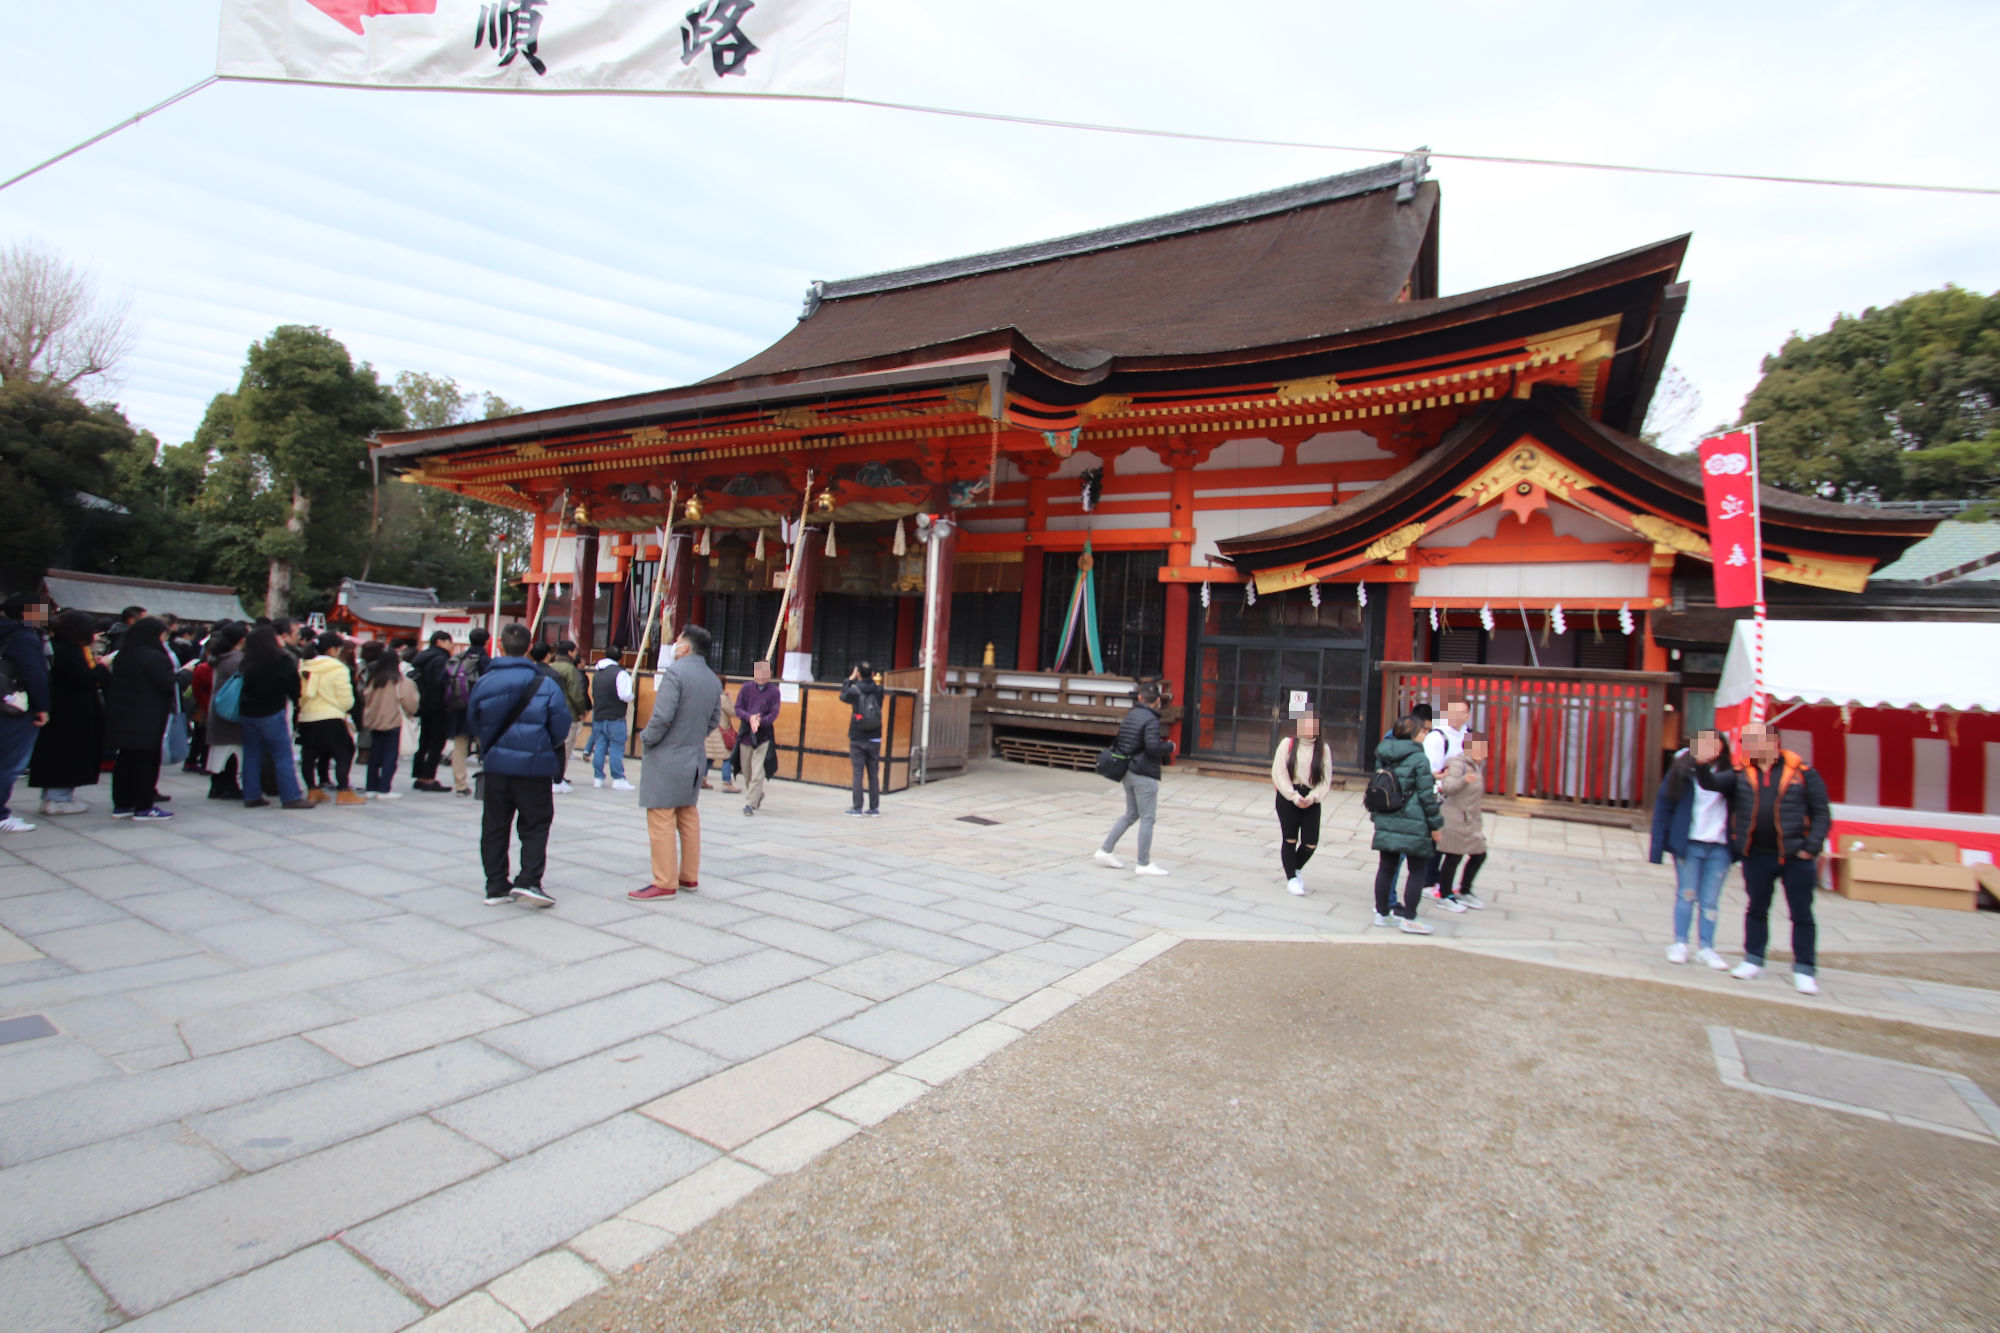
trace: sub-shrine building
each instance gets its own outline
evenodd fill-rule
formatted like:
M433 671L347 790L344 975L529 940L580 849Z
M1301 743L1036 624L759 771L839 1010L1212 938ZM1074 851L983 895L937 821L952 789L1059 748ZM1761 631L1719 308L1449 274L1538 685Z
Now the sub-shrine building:
M1182 753L1197 763L1266 765L1299 697L1320 712L1340 763L1360 769L1398 710L1463 688L1495 743L1494 786L1502 795L1625 809L1643 807L1687 709L1676 655L1727 647L1668 639L1664 620L1707 596L1710 554L1696 462L1637 440L1687 298L1681 236L1499 288L1439 294L1439 189L1417 156L1280 190L1031 245L810 287L797 326L763 352L710 380L674 389L379 439L376 460L410 479L533 514L529 617L599 651L637 651L658 603L671 627L700 622L715 636L717 670L738 678L772 650L790 678L835 683L865 659L912 686L926 653L964 715L933 756L967 745L1055 763L1082 759L1104 742L1136 677L1162 678ZM1765 578L1849 595L1932 528L1934 520L1763 491ZM795 734L799 776L845 781L844 739L833 745L830 717ZM936 617L926 624L926 568L937 574ZM918 516L948 520L922 541Z

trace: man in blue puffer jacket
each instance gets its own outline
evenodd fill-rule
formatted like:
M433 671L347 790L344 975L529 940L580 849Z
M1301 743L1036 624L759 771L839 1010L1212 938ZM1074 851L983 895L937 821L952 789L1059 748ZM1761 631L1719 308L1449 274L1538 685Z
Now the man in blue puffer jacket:
M552 784L562 770L562 749L570 732L571 714L558 681L527 657L531 635L526 625L512 624L502 629L499 640L504 656L491 660L476 683L467 708L467 726L484 756L484 804L481 847L488 906L518 901L545 909L555 902L542 888L548 838L554 811ZM509 838L518 815L521 861L519 875L509 880Z

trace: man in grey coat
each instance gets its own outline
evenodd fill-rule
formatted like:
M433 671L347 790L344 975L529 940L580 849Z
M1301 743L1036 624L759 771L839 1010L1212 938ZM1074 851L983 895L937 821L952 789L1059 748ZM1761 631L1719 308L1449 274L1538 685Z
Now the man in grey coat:
M647 901L673 898L679 890L694 890L698 883L700 831L697 799L706 762L704 743L717 715L722 685L706 662L712 638L704 628L690 625L675 642L671 664L655 678L656 691L650 718L640 737L642 756L638 802L646 811L651 851L652 883L627 895L634 900Z

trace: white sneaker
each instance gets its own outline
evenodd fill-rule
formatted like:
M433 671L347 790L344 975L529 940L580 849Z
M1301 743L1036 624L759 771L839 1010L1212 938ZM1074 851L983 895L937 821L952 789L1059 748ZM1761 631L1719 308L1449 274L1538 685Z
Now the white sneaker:
M1689 948L1685 942L1676 941L1667 948L1666 959L1669 963L1678 965L1687 963L1689 956Z
M1427 923L1412 919L1402 919L1398 924L1400 930L1404 933L1423 935L1429 935L1434 933L1434 928Z
M1395 922L1395 917L1377 912L1373 914L1373 925L1380 927L1392 926Z
M1729 964L1712 948L1703 948L1695 955L1699 961L1714 970L1725 971L1729 970Z
M1485 902L1474 894L1467 892L1462 892L1457 895L1458 901L1468 908L1474 910L1483 910L1488 906Z
M34 830L36 825L17 816L11 815L5 819L0 821L0 832L25 832Z
M1170 872L1157 864L1138 864L1134 868L1135 875L1146 876L1155 876L1162 877L1167 876Z
M394 800L403 798L403 793L394 791L371 793L372 798L380 800Z
M1460 914L1464 913L1468 909L1465 905L1457 900L1456 897L1442 897L1437 902L1438 908L1445 911Z
M64 816L85 813L91 808L87 803L72 800L67 802L56 802L44 801L39 808L44 816Z
M569 794L573 792L574 788L567 780L560 780L551 785L553 792L557 794Z
M1306 890L1300 878L1296 875L1288 879L1286 886L1288 892L1294 896L1305 896Z
M624 779L615 779L611 785L613 790L626 791L636 790L635 786Z
M1745 960L1728 973L1734 979L1745 981L1754 979L1761 974L1763 968L1759 965Z
M1097 864L1116 869L1123 869L1123 863L1110 852L1099 849L1093 853L1093 859Z
M1806 974L1794 974L1794 984L1797 991L1802 994L1809 995L1816 995L1820 993L1815 976Z
M600 790L606 786L604 778L593 778L593 787Z

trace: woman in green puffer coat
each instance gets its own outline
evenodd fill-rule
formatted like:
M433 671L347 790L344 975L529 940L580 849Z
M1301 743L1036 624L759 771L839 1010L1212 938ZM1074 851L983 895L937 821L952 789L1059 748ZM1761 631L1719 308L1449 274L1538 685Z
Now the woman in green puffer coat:
M1422 746L1430 724L1413 714L1399 719L1390 735L1378 745L1376 755L1377 767L1391 771L1406 799L1400 810L1369 814L1375 825L1372 847L1380 854L1375 884L1375 925L1385 926L1395 922L1404 933L1431 934L1433 928L1417 919L1417 910L1436 834L1444 822L1430 764ZM1398 869L1405 860L1409 866L1400 920L1393 909L1393 892Z

